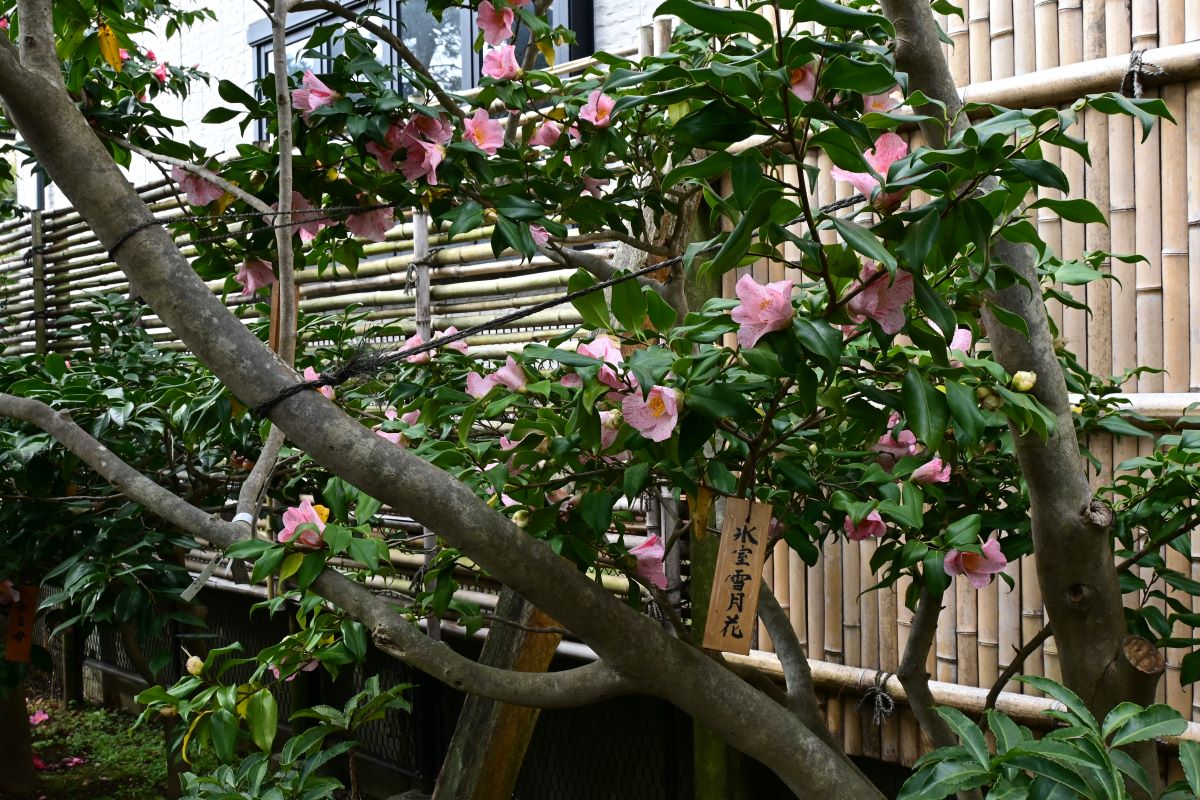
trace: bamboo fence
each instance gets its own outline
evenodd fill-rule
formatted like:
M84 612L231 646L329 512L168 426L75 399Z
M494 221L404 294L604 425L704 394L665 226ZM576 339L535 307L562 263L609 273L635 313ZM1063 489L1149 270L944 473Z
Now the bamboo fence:
M964 99L1022 107L1069 103L1086 93L1117 90L1135 48L1166 74L1146 80L1147 95L1162 96L1179 125L1159 125L1144 143L1133 121L1086 112L1073 132L1091 144L1090 163L1069 152L1047 152L1067 172L1075 196L1087 196L1105 212L1110 225L1081 225L1038 214L1038 230L1064 259L1091 250L1143 254L1149 263L1131 266L1113 258L1106 265L1116 279L1063 290L1090 305L1090 313L1055 307L1051 315L1065 344L1095 373L1118 374L1139 364L1164 370L1129 383L1133 407L1146 415L1174 422L1200 390L1200 39L1200 3L1181 0L963 0L964 17L937 15L952 43L945 50ZM879 725L859 713L857 701L878 673L894 673L908 637L912 614L903 604L905 585L862 594L875 580L868 566L875 544L829 540L812 567L782 545L773 551L764 571L812 660L829 722L849 752L910 765L924 750L914 719L905 707ZM79 217L69 209L0 225L0 342L9 354L39 352L39 335L50 349L68 353L78 342L72 327L54 324L91 291L126 291L128 286ZM1009 567L1013 590L998 581L978 592L959 584L948 593L929 667L939 700L972 711L1020 646L1040 632L1045 620L1032 557ZM545 261L491 256L486 227L449 240L430 229L429 296L433 330L469 325L563 292L569 272ZM298 276L302 310L330 314L353 302L368 312L369 321L395 324L398 338L416 331L416 287L408 276L414 257L414 227L407 216L381 245L372 245L356 274L331 276L304 269ZM473 351L487 356L580 324L572 309L567 307L470 341ZM1179 684L1180 650L1170 650L1161 698L1200 723L1200 690ZM1097 439L1087 443L1101 464L1094 483L1108 482L1116 465L1147 447L1134 440ZM1008 685L1000 706L1028 724L1050 703L1016 682ZM849 195L850 189L829 179L829 159L814 153L808 162L820 168L815 201L823 204ZM1060 667L1052 637L1025 660L1025 673L1057 677ZM145 188L146 199L163 218L183 213L169 186ZM642 31L641 52L660 52L669 37L670 25L662 21ZM770 639L760 627L753 662L768 672L776 669ZM230 293L225 299L244 322L262 321L264 309ZM1200 563L1168 550L1169 565L1200 579ZM786 271L764 261L747 270L759 280L781 280ZM144 322L163 346L179 346L152 314ZM1174 597L1200 612L1200 602L1179 593ZM731 296L736 275L727 275L723 289ZM30 253L34 244L44 244L44 256Z

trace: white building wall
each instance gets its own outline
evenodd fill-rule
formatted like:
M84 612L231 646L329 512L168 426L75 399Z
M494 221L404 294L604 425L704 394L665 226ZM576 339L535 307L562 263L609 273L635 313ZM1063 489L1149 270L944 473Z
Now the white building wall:
M142 50L152 50L158 58L174 66L196 66L212 76L210 83L196 81L189 96L182 100L164 95L157 102L166 115L183 120L185 127L176 130L175 137L201 143L212 156L232 155L236 143L246 141L253 131L242 134L236 120L219 124L203 124L199 121L210 108L224 104L217 92L218 81L225 78L248 90L254 77L254 58L248 42L248 30L251 24L264 18L260 10L251 0L209 0L198 4L213 9L216 19L203 22L169 40L163 35L138 37ZM594 0L594 33L596 49L615 51L637 46L639 27L651 21L653 11L662 0ZM134 185L141 185L162 178L160 168L136 157L127 174ZM37 205L36 182L26 170L18 182L18 200L29 208ZM45 208L52 209L70 205L55 187L48 186L45 195Z

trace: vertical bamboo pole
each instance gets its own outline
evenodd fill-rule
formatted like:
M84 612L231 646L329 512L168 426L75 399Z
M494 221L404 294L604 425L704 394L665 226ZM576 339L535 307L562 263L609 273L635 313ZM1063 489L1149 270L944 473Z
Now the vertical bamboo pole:
M1013 0L990 0L991 70L992 79L1011 77L1015 69L1015 43L1013 13Z
M1074 64L1083 60L1083 45L1084 33L1082 0L1060 0L1058 13L1059 61L1062 65ZM1086 366L1087 359L1087 312L1080 309L1065 308L1063 312L1063 325L1061 334L1070 348ZM1085 191L1085 161L1072 151L1062 148L1060 152L1061 166L1068 179L1073 196L1082 196ZM1083 225L1076 223L1063 223L1060 255L1064 260L1081 258L1085 249L1085 230ZM1062 286L1063 290L1078 302L1086 302L1086 288L1082 286Z
M880 669L880 637L879 590L873 590L854 599L856 604L860 606L860 646L859 659L856 663L869 668ZM881 730L869 715L861 717L862 739L861 754L871 758L881 758ZM859 583L863 590L875 584L875 579L870 568L870 561L877 548L877 540L869 539L860 543Z
M970 71L969 75L971 83L986 81L992 77L991 58L990 5L989 0L969 0L968 11L968 31Z
M1042 71L1059 65L1059 40L1058 35L1057 0L1035 0L1036 31L1032 39L1036 44L1036 70ZM1049 209L1038 209L1038 233L1053 253L1062 253L1062 220ZM1051 302L1048 309L1052 320L1060 335L1062 330L1063 316L1063 306L1057 302ZM1061 163L1061 155L1058 148L1051 146L1043 146L1043 159L1057 166ZM1050 198L1057 199L1062 196L1059 191L1040 187L1036 190L1038 199Z
M836 536L829 539L824 545L824 636L824 660L837 664L845 663L842 625L843 613L842 605L843 595L843 541ZM836 740L843 741L843 725L842 700L837 694L831 693L826 706L827 725Z
M776 544L772 560L773 574L773 588L777 599L784 610L790 618L791 612L790 573L789 569L791 556L790 550L786 542L781 540Z
M1036 70L1036 33L1034 0L1012 0L1013 7L1014 51L1015 60L1014 67L1014 74L1019 75L1030 73Z
M35 353L42 355L48 353L48 326L46 296L45 263L43 250L44 240L43 215L40 209L32 210L30 219L31 231L31 262L35 336Z
M1009 562L1004 571L1014 582L1014 588L1009 589L1006 582L1002 587L998 586L999 602L998 670L997 675L1010 665L1015 654L1021 645L1022 628L1021 609L1021 570L1019 561ZM1020 685L1010 680L1004 687L1005 691L1021 692Z
M1087 342L1087 361L1089 368L1100 374L1109 374L1112 369L1112 298L1110 280L1093 281L1085 288L1090 314L1086 322ZM1086 167L1084 193L1103 213L1110 212L1111 206L1109 184L1110 163L1108 123L1100 113L1089 109L1081 118L1081 137L1088 141L1091 164ZM1105 6L1098 2L1089 2L1084 4L1084 57L1089 60L1103 58L1107 53L1105 31ZM1094 481L1094 486L1105 483L1111 478L1112 450L1110 437L1091 437L1087 445L1102 465L1101 473ZM1112 243L1109 225L1092 223L1085 227L1085 245L1090 250L1111 251ZM1102 268L1112 270L1112 259L1108 259Z
M978 659L978 591L965 580L955 580L956 602L956 644L958 661L957 678L956 682L964 686L979 686L980 671Z
M956 86L966 86L970 81L970 53L969 26L967 21L954 14L947 14L946 19L946 32L953 43L949 55L949 64ZM960 7L964 7L964 14L968 11L964 3L959 3Z
M942 597L942 611L938 618L937 632L934 649L935 653L935 669L930 671L936 680L951 683L958 683L958 654L956 636L956 630L958 622L957 594L953 585Z
M1187 216L1189 251L1189 292L1190 308L1200 310L1200 137L1193 135L1187 138ZM1185 124L1187 132L1200 130L1200 80L1187 82ZM1192 324L1190 328L1190 369L1189 386L1192 391L1200 390L1200 325ZM1200 40L1200 8L1195 4L1188 4L1185 24L1186 41Z
M1159 184L1161 174L1160 143L1161 126L1156 126L1149 136L1135 145L1135 165L1134 178L1137 221L1135 228L1135 251L1148 259L1148 263L1140 264L1136 270L1137 360L1139 365L1161 367L1163 363L1162 321L1163 317L1161 203ZM1132 23L1133 45L1137 49L1157 47L1157 3L1153 0L1134 0ZM1161 374L1149 374L1139 378L1139 391L1162 392L1163 382Z
M1162 223L1163 344L1164 390L1170 392L1188 392L1190 357L1188 230L1187 222L1188 200L1187 171L1188 131L1181 125L1159 125L1162 163L1166 166L1161 175ZM1164 677L1168 704L1185 714L1190 710L1192 690L1180 684L1180 662L1190 649L1173 647L1166 652L1167 671ZM1180 45L1184 40L1183 22L1185 13L1183 0L1159 0L1160 46ZM1187 88L1181 82L1163 86L1162 96L1176 120L1183 122L1188 118L1185 104ZM1191 571L1190 559L1169 546L1166 550L1167 566L1186 574ZM1167 595L1191 610L1194 598L1186 592L1168 587ZM1188 636L1188 627L1177 623L1173 636Z
M881 670L894 673L899 667L898 623L897 615L898 603L896 584L877 591L879 627L879 664ZM900 759L900 726L898 717L894 715L884 722L880 735L880 756L886 763L898 763Z
M1110 208L1109 213L1112 251L1118 253L1134 253L1136 248L1136 224L1133 173L1142 166L1134 160L1134 122L1121 117L1112 116L1107 119L1108 135ZM1137 303L1136 298L1136 270L1134 266L1115 260L1112 265L1112 274L1116 280L1110 284L1111 310L1112 372L1118 375L1135 366L1137 361L1136 334ZM1130 18L1125 0L1107 0L1105 17L1107 49L1109 56L1122 55L1130 52L1131 38ZM1114 463L1125 457L1129 451L1115 444L1112 458ZM1136 391L1137 383L1135 379L1126 384L1126 391Z
M756 639L751 646L765 652L774 652L773 641L765 625L759 620L756 626ZM775 559L776 549L772 548L767 554L763 567L762 579L767 587L774 591Z
M996 579L977 593L977 645L976 649L977 685L988 689L993 685L999 674L999 631L1000 627L999 594L1002 581Z
M1030 641L1039 633L1045 622L1041 595L1036 570L1036 556L1032 554L1019 562L1021 573L1021 623L1022 643ZM1025 660L1022 673L1028 675L1044 675L1044 647L1037 647ZM1038 695L1037 691L1025 685L1024 693Z
M806 580L807 566L797 553L789 553L789 617L796 632L801 645L808 656L813 656L808 636L806 598Z
M861 543L846 541L842 548L842 567L843 581L842 592L843 664L862 665L861 652L862 618L860 596ZM862 755L862 728L855 701L844 702L843 713L843 741L847 754Z

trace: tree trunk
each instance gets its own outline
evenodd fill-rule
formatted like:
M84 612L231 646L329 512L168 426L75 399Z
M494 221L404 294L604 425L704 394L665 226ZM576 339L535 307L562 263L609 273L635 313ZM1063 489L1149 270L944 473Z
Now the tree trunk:
M0 796L28 794L34 791L38 783L38 776L33 764L33 756L24 681L20 681L15 687L0 688L0 731L4 731L4 742L0 749Z

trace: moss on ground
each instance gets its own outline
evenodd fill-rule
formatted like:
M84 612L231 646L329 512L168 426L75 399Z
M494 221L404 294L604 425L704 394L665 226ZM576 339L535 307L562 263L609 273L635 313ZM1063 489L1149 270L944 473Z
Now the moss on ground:
M162 730L152 724L134 728L136 717L128 713L98 709L65 709L57 704L34 701L30 705L30 714L42 711L49 717L32 728L34 754L45 768L38 770L42 785L37 792L27 796L27 800L157 800L162 798L166 772Z

